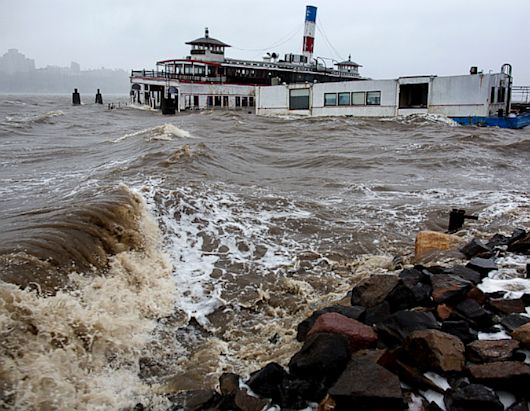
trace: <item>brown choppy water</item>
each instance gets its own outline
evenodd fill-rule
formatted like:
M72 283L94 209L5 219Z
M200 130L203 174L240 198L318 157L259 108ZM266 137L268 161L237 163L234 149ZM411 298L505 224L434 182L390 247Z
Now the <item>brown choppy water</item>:
M340 298L360 276L388 269L394 255L410 256L416 231L421 228L444 229L449 209L460 206L481 217L461 235L486 235L517 226L530 227L530 131L455 127L439 117L419 117L384 121L347 118L300 119L292 118L260 118L246 113L207 112L165 117L157 113L129 108L107 111L104 106L71 107L69 96L3 96L0 105L0 409L57 410L67 409L116 410L141 402L156 410L166 409L165 393L213 384L221 371L233 371L245 375L271 360L285 361L297 348L293 333L298 320L318 305Z

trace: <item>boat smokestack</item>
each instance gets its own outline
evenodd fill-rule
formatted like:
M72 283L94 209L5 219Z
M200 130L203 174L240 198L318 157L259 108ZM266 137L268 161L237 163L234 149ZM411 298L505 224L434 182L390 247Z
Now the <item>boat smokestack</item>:
M307 62L310 63L312 59L313 52L314 46L314 41L316 21L317 7L308 5L306 8L305 26L303 42L303 55L307 58Z

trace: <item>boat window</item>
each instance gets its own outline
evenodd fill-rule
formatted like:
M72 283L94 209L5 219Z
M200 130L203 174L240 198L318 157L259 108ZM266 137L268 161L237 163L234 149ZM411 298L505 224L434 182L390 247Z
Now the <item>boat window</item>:
M421 83L417 84L404 84L400 85L399 92L399 108L427 108L428 104L428 83Z
M495 102L495 87L491 87L490 104L494 104Z
M335 93L325 93L324 96L324 106L336 106L337 104L337 94Z
M351 95L351 104L354 105L365 105L366 93L364 92L352 92Z
M341 106L346 106L350 105L350 93L348 92L342 92L338 94L338 105Z
M372 91L366 93L366 105L380 105L381 93L380 91Z
M290 90L289 106L289 110L309 110L309 99L310 91L309 87L304 89L294 89Z
M223 96L223 105L224 107L228 107L229 105L229 97L227 96Z
M235 99L235 105L236 107L240 107L241 105L241 98L240 96L236 96Z
M505 101L505 93L506 89L503 87L499 87L498 90L497 99L497 103L504 103Z
M243 107L247 107L248 105L248 99L247 97L243 97L242 100L242 105Z

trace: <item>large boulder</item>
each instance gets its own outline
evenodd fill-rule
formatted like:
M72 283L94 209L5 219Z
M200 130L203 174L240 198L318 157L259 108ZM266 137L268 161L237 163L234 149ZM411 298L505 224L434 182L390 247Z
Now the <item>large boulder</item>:
M493 325L493 317L491 313L483 308L476 300L468 298L462 301L455 305L455 309L464 319L468 321L478 329L482 329L490 327Z
M512 338L520 342L521 346L525 347L526 348L530 348L530 323L527 323L515 329L511 334Z
M336 404L335 411L358 410L389 409L403 409L406 407L401 389L399 378L395 375L375 362L370 356L363 353L352 357L346 368L337 381L329 390L329 394Z
M469 259L476 256L491 252L491 250L486 243L478 239L473 239L462 247L460 251Z
M372 307L383 302L389 294L399 282L399 278L395 275L387 274L382 274L380 275L373 275L361 281L358 285L354 287L351 293L351 302L352 306L359 305L365 307Z
M519 327L525 324L530 323L530 318L526 316L524 316L520 314L512 314L508 315L502 319L501 324L504 328L510 332L512 332Z
M530 381L530 365L516 361L504 361L500 362L494 362L482 364L471 365L467 368L472 381L489 386L495 389L505 390L517 394L527 394Z
M234 403L237 409L241 411L261 411L265 409L270 402L264 399L249 395L246 390L238 390L236 394L235 393Z
M377 324L389 318L392 313L390 309L390 305L387 300L375 306L368 308L365 313L364 318L364 323L370 326Z
M498 268L494 260L487 258L473 257L466 266L466 267L470 268L480 273L483 277L489 275L487 274L491 271L497 270Z
M432 299L437 304L455 301L463 297L471 287L472 283L452 274L436 274L431 277L432 291Z
M415 256L416 260L421 260L426 258L431 255L441 252L453 249L456 250L462 243L462 239L455 235L432 231L421 231L417 233L415 244Z
M521 253L525 254L529 254L530 250L530 234L526 234L523 238L519 239L508 246L508 251L511 252Z
M518 341L512 340L478 340L480 341L475 341L467 345L467 349L466 353L469 360L479 363L511 360L515 350L519 348L519 345Z
M352 306L348 307L340 305L336 305L328 307L313 312L311 316L299 323L297 327L297 341L303 342L306 338L308 333L311 329L316 321L321 315L334 312L355 320L359 320L363 316L365 312L365 308L361 306Z
M263 368L251 374L247 384L255 393L264 398L270 398L277 403L281 397L281 387L284 380L289 376L282 366L273 362L268 364Z
M414 364L421 369L426 370L435 370L444 373L456 371L459 372L464 368L465 356L465 347L461 340L453 335L437 330L419 330L413 332L405 339L402 347L410 360Z
M337 313L326 313L319 317L307 335L308 337L320 333L330 333L339 334L345 336L348 340L351 352L373 347L376 345L378 338L376 333L373 328L358 321L349 318Z
M504 407L496 393L490 388L483 385L475 384L467 384L456 388L447 390L444 396L444 404L446 405L447 411L503 411Z
M457 337L465 344L474 341L478 339L478 334L475 330L470 327L468 322L463 320L459 320L455 321L443 321L441 328L442 331L453 335Z
M455 266L448 268L444 270L445 273L455 275L476 285L481 281L482 277L480 273L470 268L460 265L455 265Z
M429 312L422 312L407 310L403 310L395 313L382 322L378 323L376 327L379 335L389 344L399 344L413 331L425 329L438 329L440 328L433 314Z
M348 338L340 334L324 333L319 333L313 335L306 340L301 350L296 353L291 359L289 363L289 369L292 375L301 379L309 380L319 382L327 386L333 383L342 372L348 361L351 355Z
M525 308L525 304L521 298L517 299L508 299L500 298L498 299L490 298L487 305L497 312L503 314L522 313L526 312Z

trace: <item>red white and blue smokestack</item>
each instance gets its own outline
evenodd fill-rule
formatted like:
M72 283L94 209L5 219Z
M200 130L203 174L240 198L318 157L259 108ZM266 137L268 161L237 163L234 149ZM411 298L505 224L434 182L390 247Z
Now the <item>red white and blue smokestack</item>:
M308 64L311 62L314 46L314 42L316 21L317 7L308 5L306 8L305 26L303 42L303 54L307 59Z

